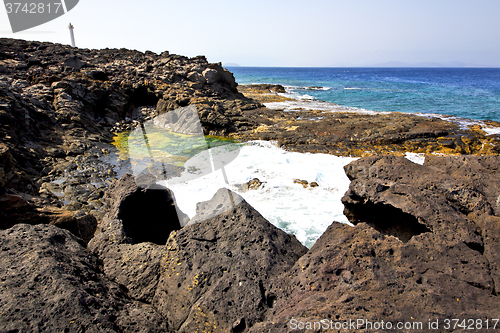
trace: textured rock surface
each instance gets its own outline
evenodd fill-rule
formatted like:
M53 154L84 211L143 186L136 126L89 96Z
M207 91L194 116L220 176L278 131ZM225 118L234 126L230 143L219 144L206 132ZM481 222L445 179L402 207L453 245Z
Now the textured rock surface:
M109 144L113 136L109 130L133 129L137 124L178 107L195 104L205 133L234 136L239 138L275 140L290 150L362 155L367 151L399 153L407 151L494 155L499 153L498 137L488 136L477 126L466 131L446 121L399 114L365 115L311 111L298 114L267 109L237 93L233 75L217 64L209 64L204 57L188 58L175 55L125 50L83 50L55 44L0 39L0 230L0 296L0 326L2 331L170 332L220 331L231 332L290 332L289 319L294 318L304 321L327 319L338 321L360 318L375 321L423 321L438 318L498 318L500 283L500 181L498 157L428 157L423 167L398 156L376 156L355 161L345 169L352 182L343 200L346 214L355 227L333 223L309 252L291 235L276 229L242 199L221 189L211 201L199 204L197 214L185 228L189 218L176 209L173 193L154 184L154 179L146 174L136 180L126 174L108 190L108 184L117 176ZM271 93L269 100L282 100L282 87L263 85L254 89ZM246 183L249 190L261 182Z
M169 326L182 332L192 332L205 330L223 332L241 332L262 320L266 311L273 306L274 294L270 292L270 285L275 277L292 266L297 259L308 250L294 238L273 226L241 198L235 207L213 218L192 224L172 234L166 246L168 251L161 264L162 274L153 303L161 314L170 314ZM220 189L210 201L217 202L224 201L225 189ZM203 215L198 210L197 215Z
M102 261L103 271L107 277L125 287L130 295L139 301L151 303L158 282L160 262L166 251L164 246L171 231L181 228L173 196L170 191L154 184L151 179L143 178L144 182L138 186L132 174L125 174L109 189L109 211L99 226L95 236L89 244L89 248ZM186 215L179 211L181 218L187 219Z
M464 246L456 246L448 251L440 244L433 245L422 233L405 244L393 236L384 235L362 222L354 228L334 222L327 230L308 253L302 257L275 287L278 295L275 306L269 314L268 320L254 327L251 332L292 332L291 318L303 322L317 322L324 319L342 323L360 319L376 322L421 322L426 326L429 320L452 318L471 319L492 318L498 316L500 298L492 292L491 273L485 260ZM471 276L464 278L468 274L479 274L475 281L482 280L482 285L472 283ZM365 332L379 331L360 326L356 331ZM433 331L424 326L424 332ZM304 330L311 333L316 330Z
M274 227L240 197L230 192L238 204L220 215L191 224L179 230L171 232L166 245L156 245L150 242L133 243L120 217L119 208L135 190L132 176L126 174L111 189L111 195L115 203L89 246L90 250L103 262L103 270L107 277L123 286L131 297L151 305L168 321L168 325L173 331L190 332L207 330L221 332L242 331L262 320L266 311L272 306L274 295L268 292L271 281L290 266L308 250L293 237ZM227 201L227 189L220 189L210 202L198 206L197 216L207 216L201 210L205 209L211 211L214 206ZM163 214L170 218L176 218L175 210L169 213L163 209ZM144 219L138 219L134 222L142 226Z
M343 199L349 219L356 227L333 223L306 255L300 258L292 269L283 274L271 290L277 294L274 308L268 312L266 321L253 327L252 332L291 332L290 320L294 318L302 322L317 322L324 319L342 322L360 318L375 322L426 322L440 318L476 319L497 317L500 300L498 284L500 220L495 210L497 203L496 193L500 194L500 178L498 174L499 157L430 157L422 167L403 158L392 156L359 159L346 167L346 172L352 181L349 190ZM359 330L371 332L363 327Z
M67 231L48 225L39 225L35 226L19 224L7 230L0 231L0 284L0 331L5 332L161 332L168 330L165 322L150 305L132 300L118 284L110 282L97 268L99 263L84 247L80 240Z
M32 204L32 215L36 217L37 208L51 206L72 211L84 211L91 214L99 221L104 214L102 195L110 180L117 176L112 164L109 145L114 137L110 129L119 130L132 129L140 123L181 106L195 105L205 133L221 135L243 128L252 128L255 124L243 120L242 110L256 108L261 104L246 98L237 92L234 76L218 64L211 64L203 57L188 58L166 52L159 54L121 49L90 50L73 48L64 45L2 38L0 42L0 202L9 203L13 199L2 195L21 195ZM27 222L17 211L4 211L4 226ZM37 199L26 198L25 194Z

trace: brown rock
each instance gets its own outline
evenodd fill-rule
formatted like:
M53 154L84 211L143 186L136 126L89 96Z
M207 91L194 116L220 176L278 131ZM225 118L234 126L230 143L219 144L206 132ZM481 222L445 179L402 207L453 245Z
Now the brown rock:
M171 232L166 245L156 245L147 241L140 242L131 232L131 223L143 228L149 218L143 215L127 216L128 222L124 221L120 211L123 204L134 205L128 198L132 197L139 189L130 175L125 175L111 189L110 197L115 200L109 213L104 219L98 233L89 244L89 248L103 262L103 270L107 277L125 287L133 298L152 305L168 322L173 331L190 332L209 328L214 331L243 331L260 321L267 309L271 307L275 297L268 292L271 281L283 271L289 268L307 250L296 239L273 226L241 198L234 201L238 203L231 209L217 216L191 224L179 230ZM198 206L197 216L208 215L202 209L212 210L213 205L225 201L228 190L221 188L210 202ZM164 203L161 207L162 215L171 220L177 218L175 210L168 212ZM231 196L238 196L230 191Z
M307 188L309 184L308 181L304 180L296 179L295 178L293 182L297 184L301 184L304 188Z
M395 237L381 234L364 223L358 224L355 228L334 222L321 237L309 252L305 255L277 282L272 290L277 296L274 307L269 311L267 320L252 327L251 332L293 332L293 319L304 323L325 320L329 323L356 321L358 319L373 322L418 322L423 323L423 331L430 332L427 325L428 320L455 318L468 318L477 319L495 316L500 302L499 297L493 294L491 288L473 284L453 274L453 270L464 270L452 262L467 261L471 264L466 268L472 274L479 274L482 278L490 276L488 266L477 262L478 255L472 254L472 250L462 247L457 253L443 252L443 248L425 240L424 234L414 237L409 243L404 243ZM374 332L364 325L356 326L356 331L365 332ZM311 332L316 330L305 330Z
M118 284L109 281L98 269L99 263L85 248L80 240L67 231L51 225L35 225L19 224L9 229L0 231L0 298L0 327L3 332L33 332L37 331L54 332L166 332L167 327L164 321L150 305L131 299Z
M97 227L97 219L92 215L82 211L77 212L73 212L63 209L51 206L37 209L39 216L38 222L55 225L56 226L70 231L76 236L81 238L87 244L93 237Z
M500 221L495 209L496 199L494 193L500 192L500 178L498 174L499 157L484 157L470 156L429 158L422 166L396 156L375 156L357 160L344 168L351 181L350 188L342 200L345 206L345 214L356 227L333 223L306 255L300 258L292 268L277 279L271 290L276 296L275 306L266 313L266 320L250 328L252 332L294 332L292 319L305 323L327 319L328 323L346 322L360 318L373 322L423 322L423 331L431 331L426 324L430 320L454 318L480 319L494 316L500 304L499 289L499 255ZM362 325L356 327L357 331L366 332L374 331Z
M244 191L250 190L254 190L259 188L262 184L262 183L258 178L254 178L241 186Z
M270 284L280 273L288 269L307 250L296 239L273 226L241 198L241 202L231 210L217 216L188 226L172 234L166 245L168 252L162 259L161 266L162 275L153 303L161 313L169 318L169 325L180 332L191 332L207 329L214 331L244 331L259 322L269 308L273 308L274 294L270 292ZM226 189L220 189L211 201L219 202Z

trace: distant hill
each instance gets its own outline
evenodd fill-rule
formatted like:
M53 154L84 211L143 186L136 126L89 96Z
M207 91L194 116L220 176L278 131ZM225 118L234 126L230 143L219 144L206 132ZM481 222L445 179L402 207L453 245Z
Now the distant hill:
M239 64L235 63L227 63L222 65L225 67L241 67Z

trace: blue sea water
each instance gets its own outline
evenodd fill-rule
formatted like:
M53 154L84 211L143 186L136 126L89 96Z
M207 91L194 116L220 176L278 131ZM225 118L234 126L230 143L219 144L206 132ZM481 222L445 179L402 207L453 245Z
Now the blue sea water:
M311 96L315 99L345 106L377 111L389 111L446 115L479 120L491 120L500 121L500 68L315 68L229 67L239 84L268 83L284 85L293 92Z

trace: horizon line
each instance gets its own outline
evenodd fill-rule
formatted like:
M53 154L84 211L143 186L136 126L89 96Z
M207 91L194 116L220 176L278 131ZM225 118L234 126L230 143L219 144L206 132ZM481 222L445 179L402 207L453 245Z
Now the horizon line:
M478 68L491 69L500 68L500 66L479 65L459 66L445 66L447 65L439 66L390 66L368 65L362 65L340 66L268 66L256 65L258 66L252 65L239 65L232 63L226 65L222 63L223 67L239 68L437 68L435 69L444 68Z

